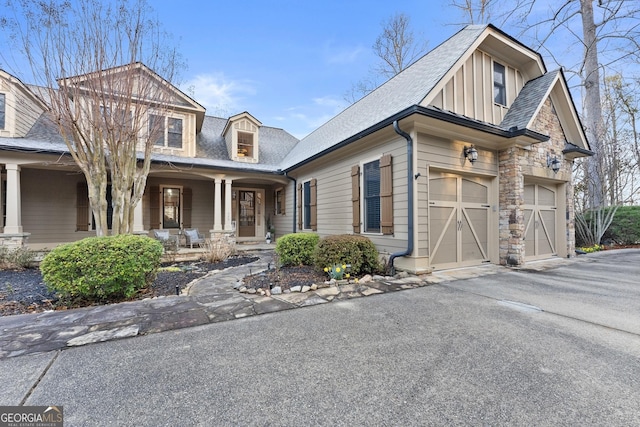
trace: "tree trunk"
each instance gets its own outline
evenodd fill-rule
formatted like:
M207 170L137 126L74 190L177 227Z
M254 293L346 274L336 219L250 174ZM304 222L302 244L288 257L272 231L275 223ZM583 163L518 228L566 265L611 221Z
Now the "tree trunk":
M595 154L587 161L587 180L589 204L591 208L602 206L604 201L602 169L602 158L601 147L603 135L600 87L600 73L598 59L597 38L593 12L593 0L580 0L585 57L583 83L585 88L584 107L586 118L586 135Z

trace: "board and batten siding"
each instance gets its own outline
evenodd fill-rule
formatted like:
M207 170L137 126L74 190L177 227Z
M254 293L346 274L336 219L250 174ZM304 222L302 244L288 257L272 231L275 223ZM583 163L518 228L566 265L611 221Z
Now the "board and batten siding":
M408 226L407 222L406 141L394 133L386 133L384 137L375 137L358 144L353 144L301 168L293 172L299 185L313 178L317 179L317 216L318 234L322 237L330 235L353 234L352 219L351 184L351 167L362 162L373 161L385 154L392 154L393 195L393 222L394 234L388 235L360 233L373 241L382 255L406 249ZM292 184L287 187L287 213L293 212L293 194L294 188ZM288 215L288 221L292 221ZM311 230L300 230L304 232Z
M43 112L41 106L34 101L32 97L25 94L23 90L18 89L15 84L0 77L0 93L5 94L5 124L4 129L0 129L0 136L9 137L25 137L28 132Z
M521 72L503 61L495 58L480 50L476 50L462 65L440 91L432 98L426 100L425 105L430 105L482 121L494 124L500 124L511 105L526 82ZM505 81L507 101L507 107L494 103L493 88L493 61L495 61L505 66Z
M497 177L498 171L498 160L496 151L484 149L475 145L478 152L478 159L473 165L464 158L464 148L472 144L437 137L419 132L417 146L418 170L420 177L416 181L418 195L417 204L418 213L417 232L417 247L419 256L429 256L429 191L428 186L430 169L436 169L447 172L471 176L478 176ZM492 194L497 194L497 178L492 185ZM491 203L497 205L497 199Z

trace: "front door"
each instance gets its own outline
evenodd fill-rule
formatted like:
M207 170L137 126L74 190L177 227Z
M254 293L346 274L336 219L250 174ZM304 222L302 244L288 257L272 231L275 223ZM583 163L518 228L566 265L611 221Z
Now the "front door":
M556 255L556 214L557 210L556 203L556 187L539 184L525 184L524 189L524 202L525 238L525 258L529 259L544 258Z
M429 182L429 227L430 261L433 268L448 268L466 265L475 265L489 260L489 183L486 179L462 176L432 171Z
M255 228L256 222L255 201L256 191L250 191L240 190L238 194L239 196L239 214L238 237L253 237L257 234Z

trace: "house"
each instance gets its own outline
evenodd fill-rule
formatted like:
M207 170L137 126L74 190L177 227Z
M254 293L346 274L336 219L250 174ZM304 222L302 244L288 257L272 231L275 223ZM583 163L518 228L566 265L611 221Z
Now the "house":
M175 89L172 112L165 118L165 132L155 150L144 198L134 211L135 232L146 233L158 227L176 231L193 226L208 231L211 239L230 238L239 242L261 240L271 224L279 236L291 232L314 232L321 235L358 234L369 237L396 268L416 272L486 263L517 265L540 258L573 256L574 248L572 165L575 158L592 155L562 71L547 71L540 55L492 25L469 25L365 97L299 141L283 130L266 126L246 111L225 119L207 116L197 102ZM65 144L47 119L46 107L25 84L4 72L0 72L0 163L2 167L2 207L4 226L0 239L18 246L48 247L94 234L83 175L68 157Z

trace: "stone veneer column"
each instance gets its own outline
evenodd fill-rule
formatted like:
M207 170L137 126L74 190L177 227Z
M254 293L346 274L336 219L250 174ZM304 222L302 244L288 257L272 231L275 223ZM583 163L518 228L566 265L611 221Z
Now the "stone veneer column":
M222 210L222 206L221 187L222 179L216 177L215 182L214 205L214 220L213 231L217 232L222 230L222 219L221 214Z
M567 255L569 258L575 256L575 218L574 195L574 191L572 183L572 177L566 186L566 217L565 215L566 223L566 233Z
M523 207L524 179L518 157L520 149L515 146L499 152L499 257L501 265L520 265L524 263L525 238L525 228Z

